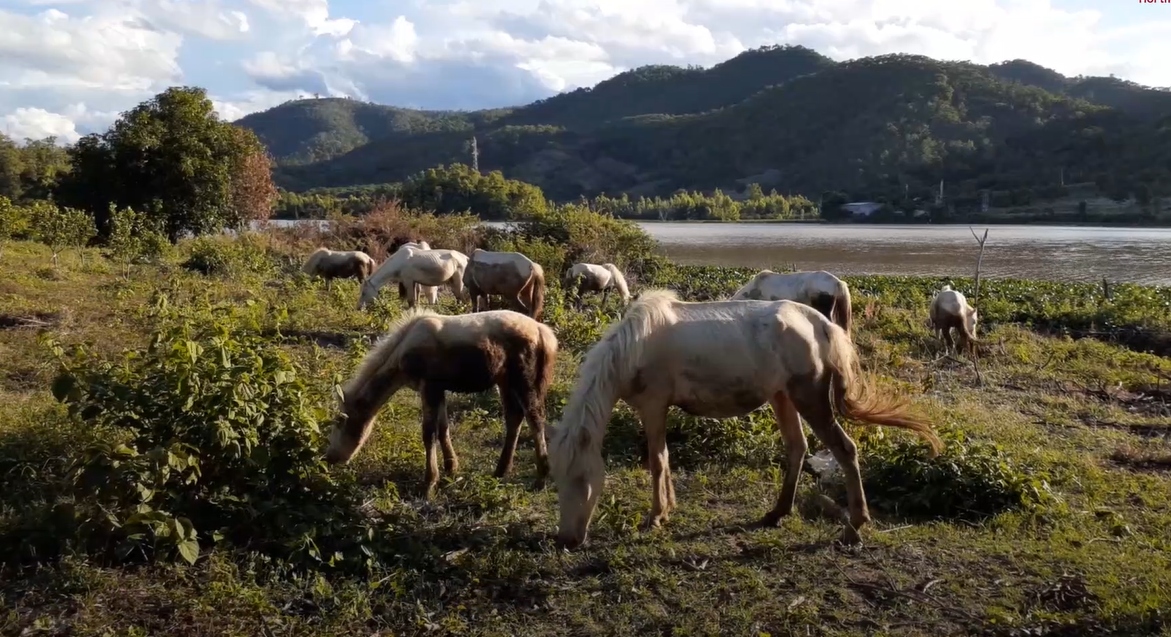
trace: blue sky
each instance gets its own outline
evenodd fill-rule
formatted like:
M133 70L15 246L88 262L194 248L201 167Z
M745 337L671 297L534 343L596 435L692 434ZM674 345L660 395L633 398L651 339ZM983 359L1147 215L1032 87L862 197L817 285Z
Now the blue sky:
M599 81L637 65L656 63L712 65L749 48L776 43L803 44L839 60L898 51L988 63L1023 57L1070 75L1115 75L1146 84L1171 87L1171 3L1144 4L1136 0L966 0L962 3L931 0L347 0L0 0L0 130L18 139L54 135L67 143L88 132L104 130L120 113L173 84L206 87L222 116L231 120L305 94L335 95L416 108L479 108L520 104Z

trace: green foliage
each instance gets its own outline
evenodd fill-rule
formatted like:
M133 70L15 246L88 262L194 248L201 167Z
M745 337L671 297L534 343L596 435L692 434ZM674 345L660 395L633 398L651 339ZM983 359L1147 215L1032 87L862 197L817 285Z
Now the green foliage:
M67 152L63 147L58 146L54 137L37 140L26 139L23 145L19 145L6 135L0 133L0 196L5 197L18 202L25 199L45 198L52 192L61 174L67 172L70 166Z
M0 255L2 255L4 243L9 240L20 237L27 231L30 224L26 210L14 204L6 197L0 195Z
M567 267L577 262L613 263L628 273L637 276L651 275L666 262L657 243L644 231L634 223L609 216L579 205L569 204L523 218L515 224L513 234L518 241L539 241L553 244L565 251L560 265ZM546 267L546 276L561 275L562 269L554 270Z
M199 555L221 540L305 564L367 563L370 552L357 550L370 535L347 510L351 505L353 483L328 472L322 457L322 395L311 391L303 369L277 346L237 329L231 310L203 310L192 314L172 311L160 302L162 318L147 347L127 350L113 362L100 359L82 345L67 352L52 342L61 370L52 387L54 396L68 406L71 415L108 435L85 451L69 469L78 497L73 507L78 539L88 546L114 547L114 559L180 559L193 564Z
M51 249L54 266L56 266L59 253L66 248L80 248L86 245L97 233L92 217L82 211L66 207L58 207L51 202L40 200L31 203L27 208L37 239Z
M189 256L182 264L183 268L204 274L231 277L271 274L278 263L262 238L255 233L242 233L235 239L220 237L197 237L191 240L188 245Z
M870 437L861 452L864 488L873 508L908 518L979 520L1007 510L1035 511L1054 501L1046 473L1034 467L1019 462L994 443L969 440L959 431L946 429L939 433L947 446L939 457L929 458L928 448L918 440L905 436Z
M494 220L524 218L544 212L547 207L545 197L539 188L523 182L507 179L498 171L482 174L463 164L455 164L449 167L431 168L406 180L398 192L405 206L412 208L432 210L440 214L471 212L483 219Z
M103 236L110 231L108 215L111 202L158 218L172 242L188 232L198 235L216 232L224 228L240 228L250 220L266 215L268 167L254 160L265 151L252 132L221 121L203 88L172 87L124 114L107 133L86 135L70 151L73 170L61 184L60 200L91 211ZM259 210L244 208L259 206Z
M107 256L123 264L128 277L130 265L138 261L153 261L163 256L170 247L157 219L128 208L118 210L111 203L110 218L111 230L106 242Z

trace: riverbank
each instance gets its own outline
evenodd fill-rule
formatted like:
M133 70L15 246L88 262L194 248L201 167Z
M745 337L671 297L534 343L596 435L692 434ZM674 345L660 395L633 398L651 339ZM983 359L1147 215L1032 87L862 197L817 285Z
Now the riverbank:
M126 430L70 417L52 395L58 367L46 337L67 346L88 341L96 360L75 364L95 372L100 362L169 360L167 370L194 356L198 373L217 379L221 347L246 361L272 355L270 363L180 391L130 375L131 396L150 390L153 400L196 398L185 437L253 429L242 413L260 398L241 399L234 388L246 384L269 395L265 427L333 416L332 385L350 375L371 339L403 310L395 292L386 289L370 312L355 311L356 283L336 281L330 290L295 273L307 246L265 235L212 241L225 257L209 275L184 268L193 248L186 243L160 264L135 266L128 278L94 251L66 254L54 270L46 249L26 242L7 246L3 259L11 276L0 284L0 475L10 476L0 497L1 634L347 635L364 634L554 635L559 634L951 634L1071 631L1079 635L1164 632L1171 579L1171 450L1167 447L1171 361L1110 342L1120 328L1152 334L1171 328L1166 289L1118 284L1107 298L1095 284L988 280L981 285L982 347L978 364L942 355L925 325L927 301L940 278L846 276L854 295L855 337L867 368L878 373L884 387L903 388L940 429L949 447L940 459L928 460L920 443L898 431L857 436L874 521L857 551L833 545L841 524L820 512L817 494L845 501L837 489L802 478L798 513L773 530L751 526L775 500L784 455L766 408L740 419L714 421L671 412L669 442L679 509L661 530L638 529L650 501L637 420L620 404L606 436L607 483L587 548L567 554L548 538L558 522L554 487L535 488L529 436L523 433L514 475L498 481L490 477L502 440L501 414L495 395L451 397L449 410L461 471L428 502L421 499L422 457L417 394L404 390L383 411L370 442L351 466L324 472L336 481L329 499L293 506L274 500L251 512L250 523L226 515L237 505L208 498L200 488L247 499L247 489L217 482L227 450L200 449L204 472L191 486L178 476L152 484L153 466L121 457L148 488L150 507L188 515L198 524L198 556L191 566L160 535L123 555L117 529L106 529L108 546L74 521L45 515L97 503L117 512L148 495L132 487L119 503L99 499L92 483L70 483L67 467L95 444L127 440ZM556 424L583 354L621 310L591 299L583 312L567 307L553 275L546 318L562 342L548 420ZM690 301L729 295L753 270L663 265L631 278L635 292L648 285L672 287ZM259 464L275 484L291 479L274 464ZM1052 334L1079 328L1101 337L1072 340ZM192 501L214 503L221 529ZM439 310L446 314L464 311L445 292ZM164 345L153 355L144 348L156 333ZM273 509L299 523L272 524ZM307 446L320 445L320 434L305 433Z

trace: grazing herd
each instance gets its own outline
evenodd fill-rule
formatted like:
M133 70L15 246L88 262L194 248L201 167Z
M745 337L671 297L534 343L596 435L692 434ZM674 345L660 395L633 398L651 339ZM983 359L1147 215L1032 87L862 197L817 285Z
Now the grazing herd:
M543 267L520 253L475 250L470 257L454 250L434 249L422 241L402 243L378 268L365 253L318 250L306 261L303 271L326 278L353 277L362 282L358 309L368 306L386 283L397 282L409 308L388 330L342 389L341 411L330 434L326 461L347 463L365 443L379 409L401 388L409 387L421 395L425 462L425 494L430 497L439 479L437 443L448 475L458 470L446 412L446 392L478 393L498 388L505 424L505 441L494 476L503 477L511 470L522 419L528 422L535 440L537 476L542 485L550 473L556 483L560 513L557 540L569 549L583 544L604 484L603 438L614 406L621 399L635 410L647 436L653 505L644 526L653 527L665 523L676 503L666 441L667 410L673 405L692 415L720 419L743 416L769 403L786 447L788 466L778 499L762 521L774 526L793 509L798 479L807 453L802 418L843 469L849 516L841 541L852 544L862 541L859 531L870 519L854 442L836 420L840 416L873 425L903 428L921 435L936 453L943 447L928 421L912 413L904 399L876 389L862 372L851 334L851 300L848 285L830 272L759 273L728 300L689 303L670 290L646 289L633 302L623 273L613 264L574 263L561 279L566 292L576 291L578 308L585 292L618 292L627 310L586 354L562 418L546 439L546 398L554 373L559 341L551 328L542 323L546 284ZM965 345L975 344L977 313L960 293L946 285L930 303L931 325L951 348L951 329L958 329ZM470 301L471 314L447 316L416 306L421 292L435 305L439 286L447 286L458 300ZM482 311L480 301L490 295L501 295L515 310Z

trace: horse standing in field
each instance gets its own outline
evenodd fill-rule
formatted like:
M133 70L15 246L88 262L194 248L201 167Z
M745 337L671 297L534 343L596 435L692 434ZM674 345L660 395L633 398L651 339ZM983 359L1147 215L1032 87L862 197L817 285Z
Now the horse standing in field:
M447 285L457 299L465 298L463 275L468 263L467 255L454 250L423 250L409 245L401 248L390 257L363 283L357 309L362 310L375 299L381 287L391 281L405 283L408 307L413 308L417 304L420 287ZM437 292L432 298L432 302L436 301Z
M630 299L630 293L624 275L614 264L610 263L599 265L588 263L575 263L566 273L563 279L563 287L567 292L576 284L576 305L580 310L582 303L582 298L585 292L602 292L602 303L604 306L612 289L617 289L625 305Z
M649 449L653 505L645 526L654 527L666 522L676 503L666 444L666 423L669 407L675 405L692 415L710 418L743 417L766 402L771 404L789 458L786 476L774 508L764 516L764 524L775 525L792 510L807 445L799 416L806 420L843 469L850 517L841 539L848 544L861 542L859 530L870 518L862 485L855 443L835 420L835 414L877 425L899 427L918 432L937 452L943 445L928 423L908 413L904 400L876 392L861 372L853 342L845 331L811 307L792 301L748 301L682 302L670 289L644 291L586 355L560 424L553 427L550 442L550 468L557 485L560 513L558 540L570 548L583 543L604 483L605 471L601 449L607 423L619 398L636 410L644 429Z
M959 332L960 340L965 349L971 350L978 342L976 335L978 318L978 310L969 305L964 295L952 289L950 285L945 285L933 298L929 312L931 325L936 335L944 341L946 350L955 350L955 344L952 338L952 328Z
M538 479L543 481L549 472L545 434L546 396L554 375L558 343L551 328L522 314L506 310L451 316L444 316L419 307L402 315L368 354L353 377L342 388L342 413L334 424L325 458L329 463L348 462L366 442L379 409L402 387L410 387L420 394L422 402L423 442L426 455L425 473L426 497L430 497L439 478L435 443L437 439L443 452L445 473L452 476L459 467L451 441L446 410L446 392L479 393L498 387L505 420L505 443L494 475L499 479L511 470L522 420L527 420L534 436Z
M463 276L463 282L471 300L473 313L479 311L482 297L487 308L488 296L494 294L501 295L514 307L538 321L542 319L545 296L545 279L542 266L519 252L497 252L475 249L472 254Z
M429 303L433 305L438 302L438 286L423 286L416 283L416 299L422 294L427 298ZM392 244L393 248L392 255L403 247L408 246L416 247L421 250L430 250L431 246L425 240L400 242L397 238ZM408 298L408 293L405 284L400 281L398 287L400 298L404 300Z
M359 283L363 282L374 272L376 265L375 260L363 251L334 251L324 247L320 247L309 256L302 266L302 272L310 276L321 276L330 288L333 278L356 278Z
M732 300L791 300L813 307L850 334L852 321L852 302L848 284L827 271L812 271L788 273L777 273L766 269L757 273L751 281L742 287L733 295Z

